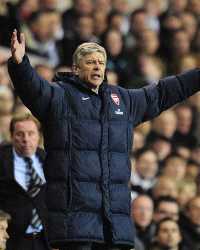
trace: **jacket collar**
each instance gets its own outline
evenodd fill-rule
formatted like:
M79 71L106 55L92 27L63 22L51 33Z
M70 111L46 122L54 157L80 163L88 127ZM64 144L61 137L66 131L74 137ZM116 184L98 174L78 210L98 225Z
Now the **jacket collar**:
M71 72L59 72L54 76L53 81L61 81L65 83L69 83L79 88L88 92L92 92L92 93L96 94L89 86L86 82L82 81L79 77ZM100 94L108 89L107 79L105 76L105 78L99 88L99 89L98 93Z

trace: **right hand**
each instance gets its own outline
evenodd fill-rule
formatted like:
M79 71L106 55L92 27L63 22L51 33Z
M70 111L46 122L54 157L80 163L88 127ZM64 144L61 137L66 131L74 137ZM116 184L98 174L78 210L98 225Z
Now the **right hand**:
M23 57L25 54L25 37L23 33L20 33L20 41L18 40L17 35L17 30L15 29L12 34L11 41L11 50L12 58L15 63L20 64L22 62L23 58Z

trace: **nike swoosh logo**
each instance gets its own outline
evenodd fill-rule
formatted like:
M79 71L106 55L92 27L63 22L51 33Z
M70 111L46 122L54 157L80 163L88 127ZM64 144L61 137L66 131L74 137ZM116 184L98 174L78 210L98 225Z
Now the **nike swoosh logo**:
M83 102L84 101L90 99L90 97L82 97Z

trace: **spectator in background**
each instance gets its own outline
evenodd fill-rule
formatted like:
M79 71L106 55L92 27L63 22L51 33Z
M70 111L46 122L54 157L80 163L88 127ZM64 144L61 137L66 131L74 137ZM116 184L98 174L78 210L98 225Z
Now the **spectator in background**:
M178 193L177 200L179 204L181 210L184 210L188 202L197 195L197 186L195 182L196 181L188 181L184 180L186 181L181 182L178 187Z
M181 104L183 105L178 105L175 109L175 110L177 117L177 128L174 134L172 139L174 144L177 145L184 146L188 148L192 148L193 146L197 144L197 140L193 134L192 128L193 116L192 109L189 105L185 104Z
M14 103L14 98L12 90L7 86L6 85L4 86L5 85L0 85L0 116L4 115L11 114L13 109Z
M35 64L35 69L40 76L49 81L52 81L55 74L55 73L54 69L50 66L42 64L37 64L36 66Z
M152 124L151 129L148 135L147 136L147 141L150 142L151 142L152 139L158 135L168 138L170 140L173 136L176 130L177 126L177 119L176 114L173 109L163 112L159 117L158 117L152 120Z
M185 210L184 210L180 219L180 226L185 244L187 245L188 249L197 250L199 250L200 248L200 216L199 218L200 210L200 197L199 195L192 198L192 199L187 202Z
M197 0L190 0L188 1L188 5L187 7L188 11L192 12L196 17L198 19L198 23L200 19L200 2Z
M7 64L6 62L2 62L1 64L0 62L0 85L4 85L11 86L10 78L9 77L7 68Z
M186 172L185 174L185 178L189 181L193 182L195 181L197 177L200 172L200 163L199 165L196 161L189 159L187 162Z
M170 218L165 218L158 222L158 224L156 230L154 242L152 242L151 246L146 249L151 250L188 250L188 249L184 244L182 241L182 237L180 228L177 222L177 221L174 220Z
M155 226L152 222L153 216L153 212L154 208L152 199L148 196L143 194L139 194L132 202L131 205L131 216L134 222L136 231L136 242L140 242L140 246L142 245L142 249L146 250L149 245L154 235L155 231ZM136 250L142 250L141 249L141 247L138 249L136 245Z
M145 144L145 135L138 129L136 129L134 133L134 138L132 150L132 153L134 153L143 148L144 148Z
M32 14L35 12L39 11L40 7L39 0L19 0L16 6L16 14L18 19L19 25L19 27L22 22L27 22Z
M107 16L110 12L112 8L112 0L96 0L94 1L95 5L94 6L95 10L94 12L97 12L95 11L99 12L103 13Z
M100 42L102 42L104 33L105 33L108 28L108 16L104 13L106 12L102 12L97 9L93 14L93 23L94 27L93 34L97 37L98 37Z
M12 90L6 85L0 85L0 142L9 141L10 138L9 133L9 123L11 119L14 105L14 98Z
M143 33L143 31L147 29L148 28L147 23L147 17L146 12L143 8L133 11L130 15L130 20L129 18L130 25L129 30L126 37L125 42L125 46L127 49L128 50L134 50L139 35Z
M46 57L54 67L58 65L60 60L59 58L58 41L62 39L63 35L63 33L61 25L61 18L59 13L53 10L39 10L41 11L34 12L30 17L27 23L29 25L23 24L22 29L25 34L27 41L27 49L28 51L40 56Z
M170 196L174 198L177 198L178 192L176 182L172 179L166 176L162 175L158 177L156 182L154 186L152 188L151 193L154 200L157 199L162 196Z
M77 46L84 42L97 42L98 40L96 36L94 34L94 21L92 15L89 15L85 16L85 15L78 18L77 18L73 33L66 33L64 39L60 42L61 54L60 52L61 60L61 64L68 66L68 67L72 67L72 56Z
M184 30L185 30L189 37L190 42L192 42L194 39L197 31L198 23L197 19L193 13L189 12L185 12L181 14L180 18L182 22L182 26Z
M119 83L126 82L128 79L128 71L129 73L126 50L124 50L123 37L119 30L113 29L109 29L104 35L103 44L107 52L107 69L110 70L115 71L118 75L118 79Z
M9 236L7 232L8 224L11 219L11 216L7 213L1 210L0 211L0 250L6 250L6 243L9 238Z
M73 6L69 9L68 9L63 13L62 20L63 27L65 35L69 34L67 33L73 34L74 31L77 26L77 22L81 16L88 16L92 15L94 8L94 4L92 0L74 0L73 2Z
M10 129L12 144L1 145L0 150L0 208L7 212L11 215L12 219L9 225L8 230L10 237L7 244L7 250L25 250L29 249L36 250L45 250L49 249L45 231L44 218L47 212L45 208L44 200L45 198L45 180L43 171L44 151L38 148L40 136L40 126L37 120L29 114L24 115L13 118L10 125Z
M179 219L179 209L180 211L179 205L176 199L170 196L166 196L168 195L164 196L161 196L156 199L155 198L154 205L154 212L153 219L155 223L157 223L163 219L166 218L170 218L176 221L180 220Z
M154 185L156 181L156 177L158 169L157 155L156 154L153 150L147 148L143 148L139 150L134 154L135 158L135 162L133 166L132 167L131 176L131 180L132 190L139 193L143 192L148 192Z
M163 175L170 178L170 179L174 179L175 183L176 182L178 188L179 183L184 180L185 175L186 171L186 160L179 155L177 154L172 153L172 154L167 156L164 162L161 170Z

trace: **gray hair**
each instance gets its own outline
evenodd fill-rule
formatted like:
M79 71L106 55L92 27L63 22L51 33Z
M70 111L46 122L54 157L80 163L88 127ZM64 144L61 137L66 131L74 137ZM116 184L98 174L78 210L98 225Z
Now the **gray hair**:
M73 65L78 66L81 60L85 55L90 54L96 52L98 52L102 54L105 60L105 64L107 60L107 55L105 49L103 47L96 43L92 42L85 42L87 43L82 43L82 44L78 46L73 55Z
M9 214L6 212L2 210L0 210L0 221L4 220L9 221L11 220L11 218L10 214Z

